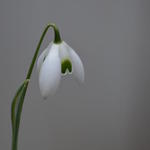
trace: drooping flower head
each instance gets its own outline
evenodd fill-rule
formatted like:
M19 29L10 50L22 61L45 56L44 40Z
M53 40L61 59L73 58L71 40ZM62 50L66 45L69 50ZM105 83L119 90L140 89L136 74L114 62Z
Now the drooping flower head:
M61 40L59 32L57 28L56 27L57 30L55 32L55 40L51 42L48 46L41 54L38 59L37 63L37 67L39 74L39 85L41 93L41 95L45 98L47 98L50 94L54 94L59 86L61 80L61 76L63 75L72 74L81 82L85 81L84 80L84 69L83 64L80 58L74 50L65 42Z

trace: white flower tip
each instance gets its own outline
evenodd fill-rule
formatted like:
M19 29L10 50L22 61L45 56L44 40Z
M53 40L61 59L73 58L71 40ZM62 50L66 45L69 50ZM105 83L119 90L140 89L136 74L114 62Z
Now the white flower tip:
M77 78L80 83L84 83L85 79L84 72L84 70L82 70L77 77Z
M44 88L43 86L43 89L40 85L40 90L42 98L45 100L51 95L51 96L55 95L58 89L58 84L60 83L56 83L54 86L54 84L50 87Z

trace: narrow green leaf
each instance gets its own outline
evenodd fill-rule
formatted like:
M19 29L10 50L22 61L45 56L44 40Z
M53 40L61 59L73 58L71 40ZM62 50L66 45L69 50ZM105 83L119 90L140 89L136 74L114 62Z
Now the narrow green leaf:
M21 94L23 90L23 88L29 81L30 80L26 79L19 88L16 93L13 99L11 106L11 114L12 128L12 133L14 134L15 123L16 119L16 111L19 101L20 96L21 98Z
M26 79L23 83L19 88L12 102L11 108L11 112L12 128L12 139L13 137L12 144L14 146L12 146L14 150L17 149L17 145L18 131L20 121L20 117L18 120L18 113L19 111L21 115L20 109L23 109L21 108L20 108L20 104L22 104L23 103L26 91L29 80L30 79Z

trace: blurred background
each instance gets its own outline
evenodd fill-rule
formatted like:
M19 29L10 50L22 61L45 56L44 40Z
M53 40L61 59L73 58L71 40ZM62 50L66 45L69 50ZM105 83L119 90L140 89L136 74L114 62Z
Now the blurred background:
M11 149L11 132L10 109L11 102L16 90L25 78L30 63L36 47L42 32L47 23L52 22L56 23L60 30L62 37L80 56L83 62L85 69L85 84L78 84L73 76L67 76L63 78L60 88L55 96L50 96L47 100L43 100L40 94L38 83L38 74L35 66L29 86L24 105L19 137L19 150L101 150L150 150L150 51L150 0L0 0L0 7L0 84L0 149L7 150ZM41 47L40 54L53 38L53 33L50 29Z

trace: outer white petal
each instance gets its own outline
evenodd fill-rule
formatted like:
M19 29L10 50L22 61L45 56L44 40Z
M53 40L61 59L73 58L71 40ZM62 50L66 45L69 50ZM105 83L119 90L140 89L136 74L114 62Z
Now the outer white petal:
M53 94L55 93L60 83L61 75L61 65L59 55L59 45L53 44L48 54L46 59L43 63L40 70L39 77L39 85L41 93L44 98L46 98L49 96L47 95Z
M51 42L46 49L42 52L37 61L37 69L39 73L42 63L43 65L44 59L48 54L49 51L51 47L53 42Z
M73 71L73 75L81 82L84 82L84 69L83 64L80 58L76 52L68 45L65 43L65 44L68 49L69 54L72 64Z

